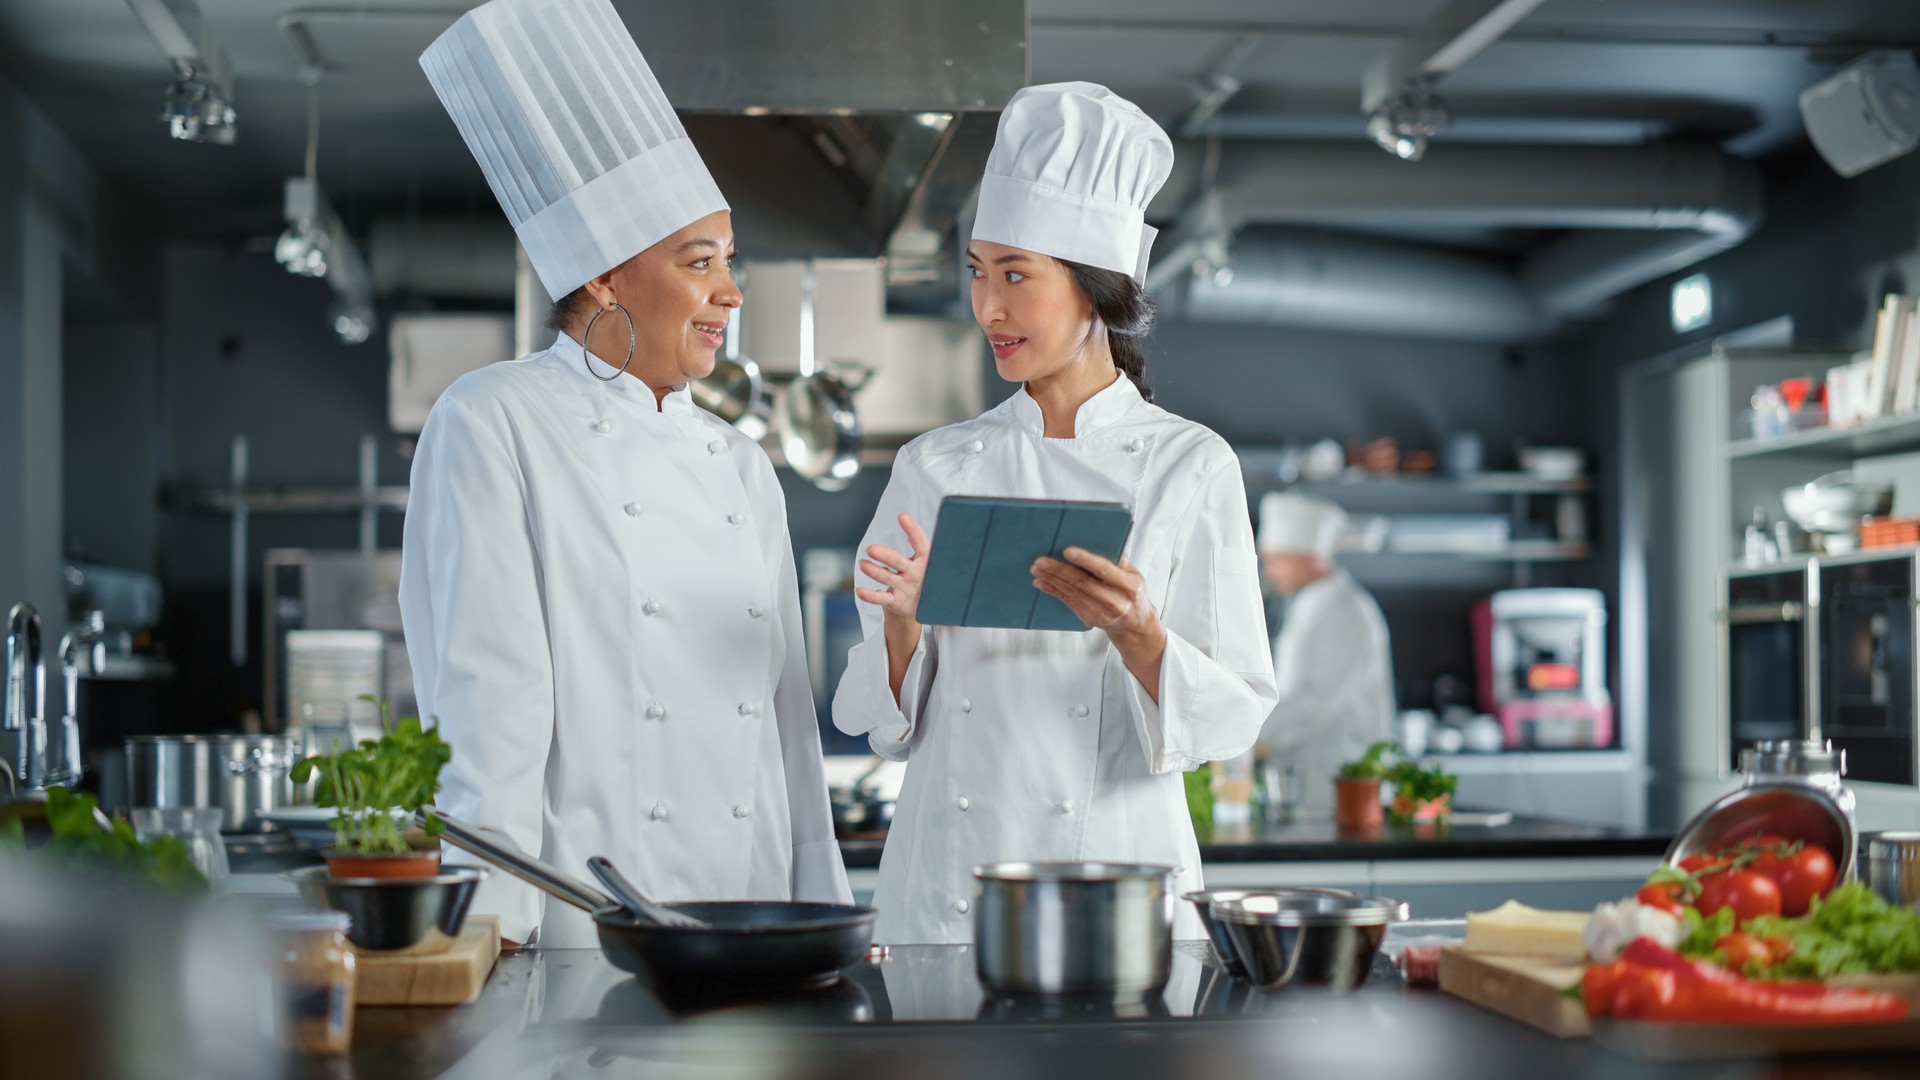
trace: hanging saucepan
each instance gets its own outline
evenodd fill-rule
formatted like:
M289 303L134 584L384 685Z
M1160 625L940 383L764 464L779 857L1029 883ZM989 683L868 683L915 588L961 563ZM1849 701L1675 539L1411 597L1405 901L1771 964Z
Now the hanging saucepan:
M487 832L433 810L425 810L442 821L444 841L478 856L591 915L604 955L615 967L649 980L656 989L677 994L727 995L832 982L839 971L859 961L870 946L876 913L874 908L840 904L780 901L705 901L668 903L663 905L707 923L699 928L679 928L640 921L617 901L527 855L498 833Z
M716 359L713 371L706 377L693 382L689 388L695 404L739 429L749 438L757 442L768 434L772 409L758 365L741 351L741 309L737 306L730 311L723 355Z
M860 429L852 398L871 371L859 365L833 364L816 368L814 352L814 275L810 265L805 273L800 310L799 374L786 386L775 408L774 426L785 459L798 475L826 492L846 489L859 472Z

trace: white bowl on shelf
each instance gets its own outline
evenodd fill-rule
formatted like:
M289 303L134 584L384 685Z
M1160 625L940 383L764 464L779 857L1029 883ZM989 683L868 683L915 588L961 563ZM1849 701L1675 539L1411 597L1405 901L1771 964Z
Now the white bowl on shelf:
M1823 475L1808 483L1782 489L1782 503L1788 517L1807 532L1832 534L1853 533L1863 517L1884 515L1891 510L1895 488L1891 482L1860 480L1851 471L1843 470Z

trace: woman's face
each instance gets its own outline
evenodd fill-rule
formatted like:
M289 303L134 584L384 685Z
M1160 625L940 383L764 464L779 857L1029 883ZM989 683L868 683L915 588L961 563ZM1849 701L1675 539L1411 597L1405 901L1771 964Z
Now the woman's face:
M732 279L734 242L729 211L720 211L705 217L672 234L586 286L600 307L615 300L625 307L634 320L634 359L629 371L657 390L710 375L723 340L730 310L742 304L742 295ZM626 322L615 314L602 317L594 326L594 341L587 343L595 354L617 367L626 353Z
M993 349L998 373L1005 380L1024 383L1056 375L1081 359L1094 323L1093 310L1075 286L1067 267L1052 257L983 240L973 240L968 248L973 313Z

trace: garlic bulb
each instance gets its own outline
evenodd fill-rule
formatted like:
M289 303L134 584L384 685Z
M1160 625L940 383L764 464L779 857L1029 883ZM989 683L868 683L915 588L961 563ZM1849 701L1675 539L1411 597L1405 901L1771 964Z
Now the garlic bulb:
M1609 963L1619 959L1627 944L1639 937L1649 937L1668 948L1676 948L1686 934L1681 919L1664 910L1644 905L1630 899L1615 903L1601 903L1589 919L1583 932L1582 941L1589 956L1597 962Z

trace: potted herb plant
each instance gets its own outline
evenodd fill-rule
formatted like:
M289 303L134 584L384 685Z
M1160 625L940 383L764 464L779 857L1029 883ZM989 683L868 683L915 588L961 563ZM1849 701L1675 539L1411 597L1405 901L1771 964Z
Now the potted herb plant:
M305 758L293 766L292 779L299 784L318 774L315 804L339 810L332 822L336 845L325 854L329 875L335 878L388 878L431 877L439 871L439 844L415 850L403 834L412 813L433 803L439 787L439 773L452 755L436 729L424 728L417 717L406 717L389 724L386 703L379 702L383 735L330 754ZM440 833L439 820L429 817L426 830L430 836Z
M1386 757L1397 749L1391 741L1380 741L1371 745L1361 757L1343 764L1335 775L1335 814L1337 827L1342 831L1355 832L1377 831L1383 824L1381 786L1391 770Z
M1388 816L1396 823L1431 823L1444 821L1451 813L1451 798L1457 786L1457 777L1436 766L1426 767L1416 760L1404 757L1389 769L1387 779L1395 785L1394 795L1387 809Z

